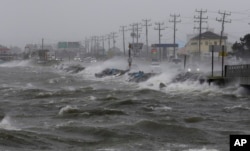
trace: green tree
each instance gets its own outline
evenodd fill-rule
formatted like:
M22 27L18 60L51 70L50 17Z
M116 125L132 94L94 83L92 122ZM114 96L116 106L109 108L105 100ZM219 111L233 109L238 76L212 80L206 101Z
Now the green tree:
M240 38L240 42L237 42L237 41L233 44L232 49L236 57L241 58L245 60L249 58L250 56L250 34L246 34L243 38Z
M245 35L243 38L240 38L241 42L243 45L243 46L247 48L247 51L250 51L250 34Z

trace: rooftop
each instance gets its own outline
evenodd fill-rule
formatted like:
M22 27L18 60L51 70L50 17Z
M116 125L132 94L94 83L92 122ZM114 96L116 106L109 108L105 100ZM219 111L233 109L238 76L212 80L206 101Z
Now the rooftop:
M201 39L220 39L220 35L214 33L210 31L205 31L207 32L201 33ZM198 40L199 39L199 35L198 35L194 37L193 36L192 40ZM222 39L227 39L227 36L223 36Z

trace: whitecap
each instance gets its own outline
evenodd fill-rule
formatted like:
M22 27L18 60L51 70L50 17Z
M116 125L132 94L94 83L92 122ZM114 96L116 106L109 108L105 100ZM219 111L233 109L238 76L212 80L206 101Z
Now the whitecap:
M182 150L185 151L220 151L216 149L208 149L204 147L205 148L199 149L194 149Z
M96 99L96 97L95 96L91 96L89 97L91 101L95 101Z
M77 112L79 109L77 107L73 107L73 106L68 105L60 109L59 113L57 113L61 116L68 113Z
M8 116L6 116L1 120L0 125L0 129L13 130L20 130L14 126L13 125L11 118Z

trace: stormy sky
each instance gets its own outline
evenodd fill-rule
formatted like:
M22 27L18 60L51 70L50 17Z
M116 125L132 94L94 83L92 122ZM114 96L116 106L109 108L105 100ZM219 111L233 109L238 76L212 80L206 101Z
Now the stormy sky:
M228 35L229 41L233 42L237 40L242 36L250 32L250 0L161 0L0 0L0 44L7 46L16 46L23 47L29 43L40 43L43 37L46 43L56 43L59 41L82 41L93 36L101 36L106 35L112 32L117 32L117 45L120 46L122 42L122 38L120 30L120 26L127 26L127 28L132 28L128 25L135 23L142 23L142 19L151 19L152 26L149 27L149 43L154 43L158 42L157 31L153 29L156 28L155 22L164 22L166 29L162 31L162 41L168 43L173 42L173 23L168 22L171 20L170 14L180 14L178 20L182 20L177 25L177 29L176 41L182 44L186 43L186 34L193 34L199 32L193 28L199 26L194 21L194 16L200 16L195 10L207 10L207 13L204 13L204 17L208 16L207 23L202 24L204 27L213 28L216 33L220 33L221 29L221 23L215 20L216 18L221 19L222 15L218 13L219 9L222 12L231 12L231 16L226 16L226 20L232 23L225 23L225 31ZM145 28L142 28L140 41L145 42ZM131 31L126 31L126 42L132 41L130 35Z

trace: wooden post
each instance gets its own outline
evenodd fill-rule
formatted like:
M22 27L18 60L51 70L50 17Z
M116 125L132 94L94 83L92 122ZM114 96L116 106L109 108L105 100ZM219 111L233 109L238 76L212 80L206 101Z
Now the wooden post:
M212 74L211 76L213 77L214 69L214 45L212 45L212 72L211 70Z
M184 55L184 71L186 67L186 59L187 55Z
M224 68L224 53L225 53L224 49L224 45L222 45L222 71L221 75L223 78Z

